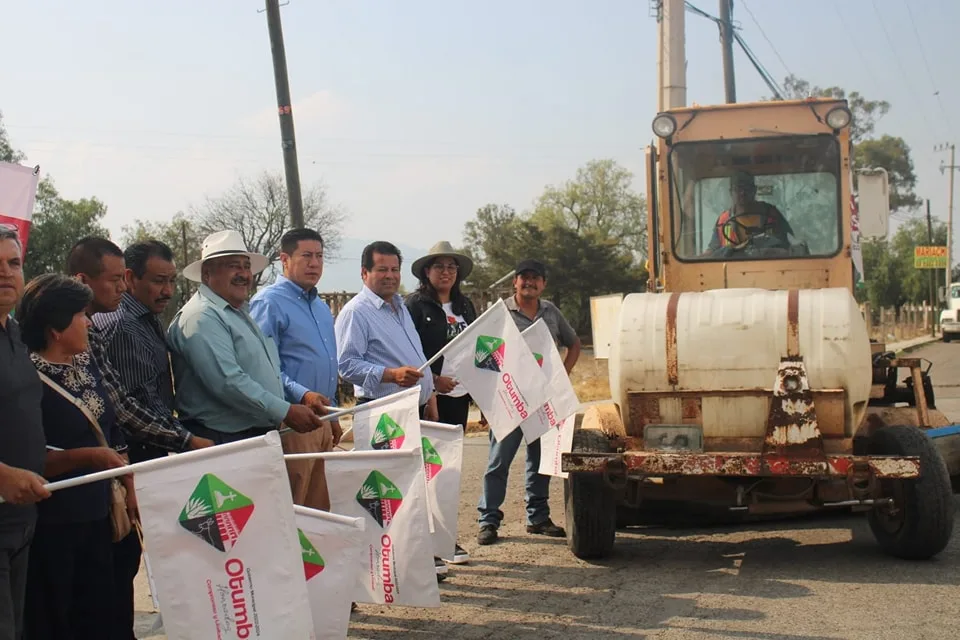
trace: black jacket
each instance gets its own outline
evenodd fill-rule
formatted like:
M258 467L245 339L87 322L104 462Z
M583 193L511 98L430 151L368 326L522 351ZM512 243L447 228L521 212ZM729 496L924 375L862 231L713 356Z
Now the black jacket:
M429 359L447 344L447 320L441 305L432 299L415 291L405 299L405 303L412 317L415 326L420 337L425 356ZM472 301L465 295L461 299L453 301L453 311L462 316L468 325L476 319L477 315ZM441 375L443 361L442 357L430 366L435 375Z

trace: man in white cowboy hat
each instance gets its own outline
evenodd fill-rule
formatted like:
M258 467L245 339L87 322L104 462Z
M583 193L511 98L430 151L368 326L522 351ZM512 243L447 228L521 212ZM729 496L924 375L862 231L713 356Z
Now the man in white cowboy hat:
M269 264L265 256L248 251L238 231L228 230L209 235L202 244L201 259L183 269L184 277L201 284L197 292L176 315L168 330L176 384L176 406L182 423L192 432L220 444L263 434L284 424L299 432L308 432L320 428L330 430L329 424L319 419L326 411L322 402L312 395L310 404L291 403L286 400L280 374L280 360L275 342L265 336L247 310L247 300L255 274L264 270Z

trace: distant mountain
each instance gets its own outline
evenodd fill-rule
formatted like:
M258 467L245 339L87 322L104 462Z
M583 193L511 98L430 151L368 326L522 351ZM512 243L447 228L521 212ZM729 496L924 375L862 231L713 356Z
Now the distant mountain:
M360 272L362 249L371 241L354 238L343 238L338 253L339 257L336 261L330 260L325 260L323 275L317 289L322 292L336 292L340 291L357 292L362 285ZM414 247L400 243L394 243L401 251L403 260L402 269L403 274L402 283L408 292L413 291L418 286L418 282L409 269L412 262L426 253L427 249Z

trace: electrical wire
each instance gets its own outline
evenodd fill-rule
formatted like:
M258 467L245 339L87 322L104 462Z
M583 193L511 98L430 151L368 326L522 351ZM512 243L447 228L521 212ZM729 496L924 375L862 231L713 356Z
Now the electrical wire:
M745 0L740 0L740 4L748 14L762 36L769 45L785 70L787 71L788 75L793 75L792 71L786 63L774 44L766 34L764 30L747 4Z
M915 96L909 77L904 68L900 57L896 52L896 48L883 20L880 12L875 0L872 0L872 5L876 16L890 48L890 52L894 58L903 80L910 93ZM931 125L922 104L920 104L920 113L923 120L931 135L936 138L937 134Z
M919 48L926 72L942 115L950 133L953 134L953 127L949 116L943 105L934 74L933 74L923 45L923 41L918 30L910 4L909 0L904 0L904 4L906 8L914 34L918 42Z

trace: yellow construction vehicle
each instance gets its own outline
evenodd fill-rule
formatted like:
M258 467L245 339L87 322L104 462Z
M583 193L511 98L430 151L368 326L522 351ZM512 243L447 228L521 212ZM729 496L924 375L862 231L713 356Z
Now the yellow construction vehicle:
M952 535L954 507L948 468L934 440L924 430L949 424L927 401L933 390L919 359L899 359L871 340L854 295L850 110L845 100L811 99L665 109L652 120L657 143L648 148L648 216L650 271L647 292L625 295L610 352L609 371L613 404L590 407L576 431L572 452L563 455L568 543L580 558L603 557L613 548L618 520L656 501L698 503L746 514L794 513L844 507L865 512L878 543L887 553L904 558L929 558L944 549Z

